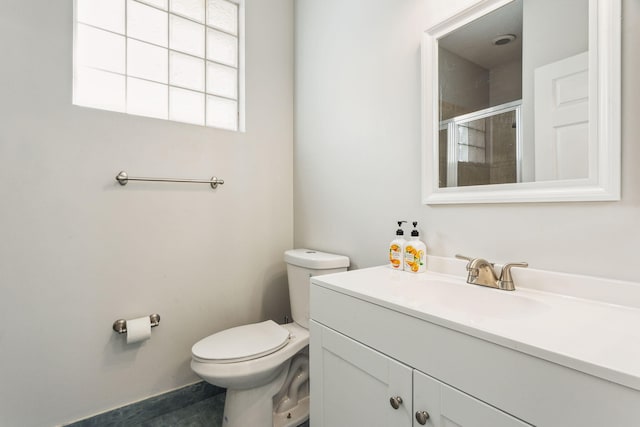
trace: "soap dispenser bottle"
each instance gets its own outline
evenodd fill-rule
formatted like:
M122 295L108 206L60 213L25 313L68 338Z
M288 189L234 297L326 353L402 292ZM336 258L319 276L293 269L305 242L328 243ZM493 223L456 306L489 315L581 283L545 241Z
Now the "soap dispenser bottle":
M406 243L404 254L404 270L416 273L421 273L426 271L426 246L423 242L419 240L419 233L417 229L417 223L415 220L413 223L414 228L411 233L411 240Z
M396 232L396 238L390 243L389 250L389 258L390 264L393 269L399 270L403 270L404 258L404 254L405 246L407 241L404 238L404 232L402 228L402 223L406 223L408 221L397 221L399 229Z

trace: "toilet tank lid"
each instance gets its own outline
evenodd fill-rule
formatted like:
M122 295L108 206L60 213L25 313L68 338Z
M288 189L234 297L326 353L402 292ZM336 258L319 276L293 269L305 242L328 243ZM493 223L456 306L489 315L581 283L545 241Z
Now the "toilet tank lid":
M293 249L285 251L284 259L286 263L297 266L312 269L325 269L344 268L349 267L350 261L348 257L341 255L332 254L308 249Z

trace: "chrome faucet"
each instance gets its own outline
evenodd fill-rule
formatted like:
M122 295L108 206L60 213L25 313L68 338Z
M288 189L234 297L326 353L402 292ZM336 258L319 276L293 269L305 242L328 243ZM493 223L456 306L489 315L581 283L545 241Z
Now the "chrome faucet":
M528 263L524 262L512 263L508 263L503 266L499 279L494 270L494 264L487 261L481 258L472 258L457 254L455 258L462 259L469 261L466 267L468 274L467 283L495 288L503 290L514 291L515 287L511 273L511 267L528 267Z

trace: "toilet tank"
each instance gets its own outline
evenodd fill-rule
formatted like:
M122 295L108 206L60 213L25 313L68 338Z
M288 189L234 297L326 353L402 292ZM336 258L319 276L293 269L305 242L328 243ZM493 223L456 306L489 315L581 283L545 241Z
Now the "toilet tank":
M291 310L292 315L294 322L303 327L308 329L309 325L309 301L310 277L318 275L328 274L342 272L346 271L350 263L349 258L345 256L327 253L306 249L293 249L285 252L284 258L287 265L287 271Z

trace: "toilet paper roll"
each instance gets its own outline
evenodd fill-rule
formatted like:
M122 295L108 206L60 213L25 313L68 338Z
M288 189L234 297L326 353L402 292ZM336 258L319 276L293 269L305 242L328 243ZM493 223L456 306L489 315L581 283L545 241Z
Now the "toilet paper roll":
M151 324L149 316L128 320L126 321L127 335L127 344L130 344L140 342L149 339L151 335Z

